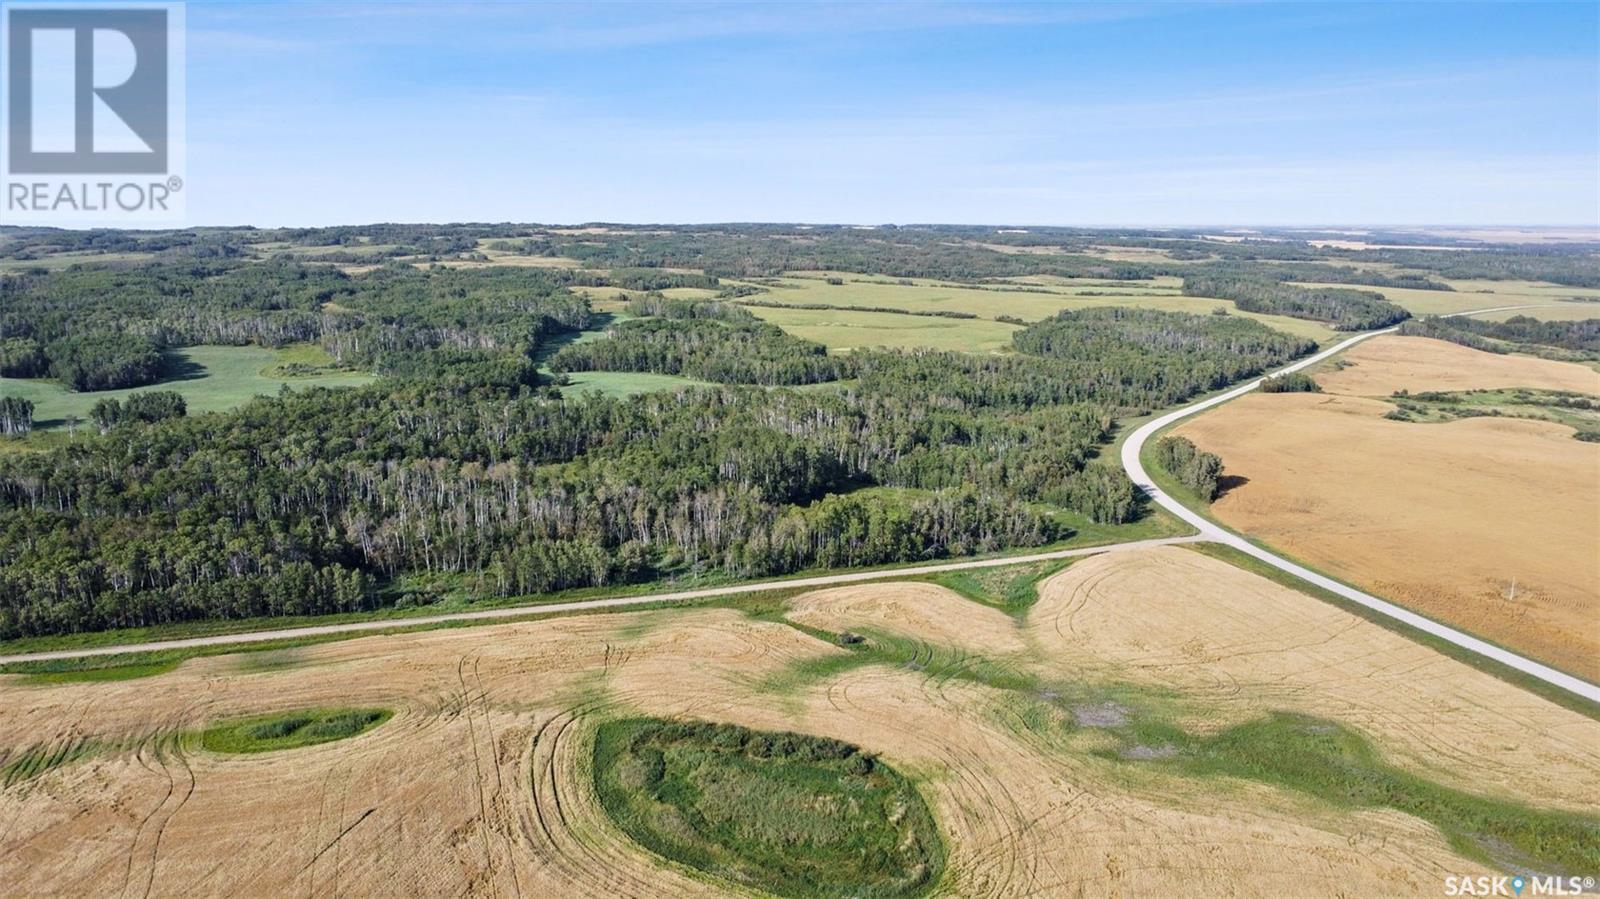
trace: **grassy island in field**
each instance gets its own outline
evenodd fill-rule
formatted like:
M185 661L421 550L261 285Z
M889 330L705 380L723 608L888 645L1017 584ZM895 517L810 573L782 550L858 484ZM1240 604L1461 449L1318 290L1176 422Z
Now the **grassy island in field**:
M636 719L602 724L595 748L595 782L606 813L630 836L657 854L731 881L786 896L896 897L921 895L937 882L945 855L929 811L910 782L876 758L849 744L819 736L752 731L735 725Z
M202 747L208 751L233 754L265 752L313 745L353 737L385 722L392 716L392 711L381 709L314 709L216 723L201 732L200 739Z

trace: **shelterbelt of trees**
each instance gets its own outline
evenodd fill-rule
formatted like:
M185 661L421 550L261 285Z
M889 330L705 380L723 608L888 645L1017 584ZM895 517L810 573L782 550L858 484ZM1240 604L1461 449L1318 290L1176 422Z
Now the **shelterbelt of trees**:
M1480 320L1467 317L1429 317L1406 323L1402 329L1401 334L1447 340L1489 352L1504 353L1523 348L1536 351L1540 348L1554 348L1592 359L1600 359L1600 307L1596 307L1597 318L1572 321L1543 321L1527 316L1514 316L1502 322Z

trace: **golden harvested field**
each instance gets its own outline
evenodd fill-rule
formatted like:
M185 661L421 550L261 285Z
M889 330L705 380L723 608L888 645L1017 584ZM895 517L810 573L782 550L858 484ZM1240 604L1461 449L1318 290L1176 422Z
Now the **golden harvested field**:
M1514 355L1505 355L1481 352L1446 341L1388 334L1359 344L1339 357L1352 365L1338 370L1327 368L1315 376L1327 393L1384 398L1401 389L1412 391L1453 391L1514 386L1554 390L1565 390L1600 395L1600 373L1581 365Z
M1186 548L1164 547L1138 553L1089 557L1046 582L1030 617L1029 636L1047 655L1075 668L1172 690L1213 715L1211 727L1267 709L1290 709L1331 719L1357 728L1377 742L1392 763L1467 790L1582 811L1600 806L1600 723L1565 710L1340 609Z
M1228 474L1247 479L1213 504L1212 512L1225 523L1380 595L1593 680L1600 679L1600 459L1600 445L1574 440L1571 428L1548 422L1482 417L1432 424L1386 420L1391 392L1517 387L1571 390L1600 396L1600 373L1576 364L1489 354L1423 338L1385 336L1365 342L1344 356L1351 367L1317 374L1325 394L1252 394L1201 415L1175 431L1223 458Z
M1231 895L1235 896L1438 895L1445 875L1491 873L1453 850L1432 824L1388 808L1350 808L1265 782L1190 774L1164 763L1106 752L1122 719L1161 715L1205 733L1275 711L1308 712L1359 730L1390 765L1489 798L1586 811L1600 804L1600 723L1532 696L1315 600L1193 551L1171 548L1091 557L1050 578L1024 621L927 584L864 585L797 596L784 614L811 627L862 633L911 653L907 663L817 667L851 653L770 617L712 608L625 613L369 638L275 653L194 660L167 674L136 681L38 686L0 678L0 748L92 737L114 746L0 791L0 879L9 894L139 895L430 894L605 896L703 895L725 891L703 875L659 861L625 839L600 808L590 785L594 726L605 718L644 712L827 735L866 747L918 781L948 847L941 894L967 896ZM174 735L218 718L334 705L394 708L394 719L355 739L253 756L213 755ZM1013 675L1039 687L991 685Z

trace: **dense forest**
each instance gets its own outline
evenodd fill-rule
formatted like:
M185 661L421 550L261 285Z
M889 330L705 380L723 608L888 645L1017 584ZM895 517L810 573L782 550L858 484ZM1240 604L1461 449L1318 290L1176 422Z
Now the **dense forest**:
M33 405L15 397L0 399L0 431L12 436L0 458L0 638L199 619L337 612L431 601L448 591L505 596L687 576L732 578L936 558L1050 543L1070 535L1070 521L1127 522L1142 514L1134 486L1118 468L1098 462L1120 417L1148 412L1257 374L1313 350L1313 344L1242 317L1109 308L1066 312L1019 328L1007 353L863 350L840 356L760 321L736 302L760 292L759 279L795 269L933 278L1001 291L1031 288L1000 279L1034 275L1142 279L1173 275L1211 295L1355 328L1394 321L1390 306L1366 290L1298 288L1289 281L1444 288L1427 275L1364 267L1369 255L1281 239L1220 244L1191 233L978 228L746 226L562 229L490 224L125 232L0 228L0 256L15 263L0 278L0 377L52 378L75 390L150 386L171 377L172 349L195 345L321 346L338 365L381 375L364 388L289 390L222 413L191 415L179 393L156 388L94 403L89 428L67 440L30 439ZM619 398L561 392L563 373L595 369L682 375L713 384ZM1408 327L1447 327L1472 339L1592 347L1593 332L1508 321L1491 334L1430 319ZM1172 445L1171 470L1202 495L1214 494L1221 461ZM1552 270L1582 281L1590 256L1522 254L1508 272L1546 257ZM578 287L629 291L624 316L598 315ZM487 252L574 259L581 265L483 265ZM1481 250L1433 255L1423 273L1474 255L1511 259L1511 251ZM1110 261L1102 246L1161 248L1149 261ZM673 288L696 288L718 300L669 299ZM81 264L33 265L64 253Z
M828 355L824 346L793 337L774 325L763 323L742 308L721 302L671 301L649 297L632 302L630 311L643 317L623 322L607 331L606 338L567 346L550 359L550 367L558 372L599 370L645 372L679 375L726 384L801 385L832 381L848 376L849 358Z
M0 279L0 372L8 376L51 375L77 391L144 386L167 375L164 349L202 344L279 346L301 342L319 343L342 365L380 371L415 369L418 355L436 351L523 351L555 331L588 328L590 312L587 302L563 287L586 286L656 289L665 286L716 286L706 276L630 270L606 274L504 267L462 269L394 263L360 274L294 262L252 263L225 261L26 270Z
M302 229L203 228L168 231L65 230L0 226L0 257L19 260L43 259L55 254L148 254L152 261L234 260L264 256L282 261L377 263L398 259L426 262L479 255L483 247L532 256L564 256L585 262L590 269L682 268L731 277L773 276L787 270L833 270L969 281L1025 275L1144 278L1246 268L1267 279L1441 289L1439 278L1546 281L1578 287L1600 287L1600 261L1595 244L1512 244L1380 230L1364 237L1379 246L1349 249L1312 242L1349 240L1345 232L1267 230L1219 242L1197 229L1107 229L928 225L887 225L866 230L842 225L733 224L628 226L593 223L571 228L509 223L389 224ZM1160 251L1164 257L1145 262L1112 261L1096 255L1098 248L1140 248ZM1047 249L1050 253L1006 253L1007 248ZM1392 274L1393 266L1413 271Z
M939 353L868 353L847 360L852 380L821 394L740 385L613 399L567 399L530 379L526 361L548 333L532 328L518 347L432 354L429 366L358 389L304 391L255 400L233 413L188 417L170 395L142 394L96 407L104 436L46 452L0 456L0 635L39 634L209 617L321 613L366 608L393 599L379 588L405 574L450 575L484 594L511 595L654 578L680 571L716 571L739 577L937 557L1048 543L1068 534L1040 503L1070 508L1098 521L1123 522L1138 514L1134 489L1119 470L1088 464L1122 410L1161 406L1293 357L1311 345L1241 319L1106 309L1067 314L1018 333L1019 354L991 358ZM709 317L646 317L605 338L566 349L620 345L622 363L765 383L768 361L795 358L831 362L811 345L748 323L738 312L708 308ZM633 335L662 326L709 328L690 339L665 339L635 356ZM462 324L491 331L500 306L484 303L486 321ZM776 346L771 356L751 351L751 340ZM737 372L718 360L756 360ZM561 279L550 277L543 296L555 296ZM492 365L495 353L521 362Z

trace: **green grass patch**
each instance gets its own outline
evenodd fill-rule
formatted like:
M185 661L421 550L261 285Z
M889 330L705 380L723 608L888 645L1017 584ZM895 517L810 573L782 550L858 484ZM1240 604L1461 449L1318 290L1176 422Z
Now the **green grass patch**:
M1020 620L1039 599L1038 586L1044 579L1065 569L1077 559L1064 559L999 567L955 571L931 576L932 581L953 591L972 601L998 608Z
M1581 875L1600 870L1600 818L1557 811L1532 809L1513 802L1472 795L1388 766L1362 736L1334 722L1295 714L1278 713L1198 738L1170 726L1146 723L1129 729L1128 744L1114 754L1125 759L1142 746L1146 764L1163 765L1194 776L1226 776L1256 781L1309 795L1340 809L1390 808L1423 819L1439 829L1456 852L1502 867L1560 876Z
M735 725L632 719L602 723L595 738L594 771L596 790L607 814L630 837L660 856L739 885L791 897L903 897L923 895L937 883L944 867L944 851L931 814L912 783L880 760L854 746L820 736L752 731Z
M250 674L268 673L293 669L306 664L306 659L301 647L296 646L265 651L242 653L234 667L239 673Z
M983 319L955 319L894 313L833 309L807 309L784 307L747 307L755 315L797 337L823 344L831 350L842 351L866 348L919 348L981 353L1001 352L1010 349L1012 334L1019 326Z
M865 665L881 665L906 669L938 683L954 680L968 682L1003 691L1032 691L1040 689L1038 678L1013 666L956 648L934 644L892 633L868 629L844 634L826 634L782 618L785 624L837 644L847 651L797 660L771 673L755 686L762 692L779 695L792 695L805 688Z
M612 397L625 397L645 393L696 387L718 386L690 378L673 375L633 372L588 371L568 373L569 383L560 388L564 396L576 397L593 392Z
M199 737L201 747L212 752L233 754L266 752L303 747L349 738L381 725L392 716L392 711L384 709L312 709L216 723L202 731Z
M274 351L275 359L258 373L265 379L298 382L308 379L317 379L352 374L351 370L342 366L322 347L316 344L303 343L286 346Z
M4 667L4 673L25 674L24 684L42 685L70 683L122 681L159 675L174 670L184 659L177 657L162 657L137 661L118 661L114 656L15 663Z
M163 382L131 389L80 393L71 391L54 380L0 378L0 396L19 397L33 401L36 429L43 430L65 428L69 419L77 419L88 434L95 430L88 420L89 410L101 399L125 400L130 393L157 390L176 391L184 396L189 414L230 410L259 395L275 395L284 383L299 389L317 386L338 387L366 384L374 379L370 374L304 368L305 360L314 356L311 349L292 347L277 350L255 346L197 346L170 351L168 356L176 376ZM267 372L287 366L305 374L278 378Z
M98 751L100 744L92 739L77 738L52 744L38 743L19 752L0 754L0 788L8 788L15 784L30 780L54 769L84 758Z
M1578 392L1524 388L1502 388L1441 392L1398 392L1388 399L1397 405L1386 417L1393 420L1424 423L1446 422L1477 417L1508 417L1552 422L1572 427L1579 434L1600 434L1600 398Z

